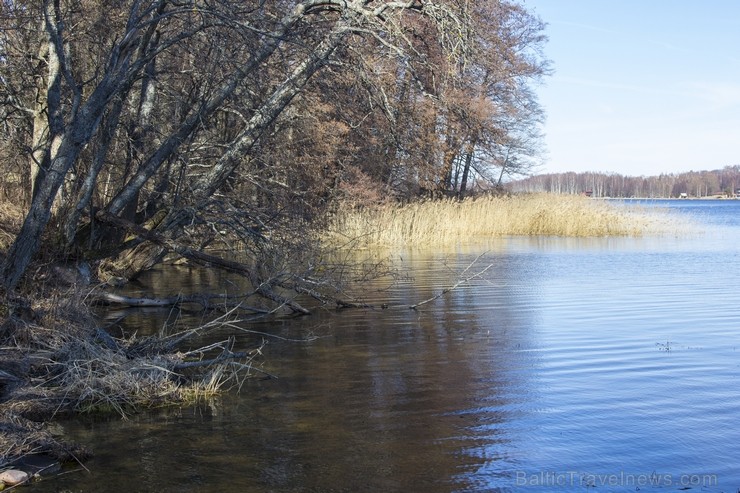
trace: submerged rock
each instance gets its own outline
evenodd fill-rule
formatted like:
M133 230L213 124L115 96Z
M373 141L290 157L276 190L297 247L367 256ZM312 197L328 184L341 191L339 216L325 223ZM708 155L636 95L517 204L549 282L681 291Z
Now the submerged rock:
M0 483L3 483L8 486L13 486L24 482L29 479L29 475L25 472L14 469L10 469L12 470L7 470L0 473Z

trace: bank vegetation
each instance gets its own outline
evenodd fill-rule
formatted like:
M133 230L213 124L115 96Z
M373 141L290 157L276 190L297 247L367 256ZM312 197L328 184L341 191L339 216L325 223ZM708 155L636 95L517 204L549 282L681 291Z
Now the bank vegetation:
M114 336L86 315L85 305L163 262L176 260L228 272L244 280L245 291L220 301L220 307L259 314L311 312L303 300L340 305L343 277L356 268L329 262L323 237L328 222L347 200L369 206L426 197L457 196L500 185L504 177L528 172L539 160L541 110L532 89L551 71L542 53L545 24L517 1L397 0L330 0L250 1L156 0L108 2L89 0L23 0L0 3L0 201L7 212L0 226L0 350L0 399L4 410L15 410L5 419L3 461L15 455L14 442L40 453L47 448L12 439L16 431L32 428L50 415L89 409L120 410L185 397L178 392L200 379L188 378L192 358L224 365L223 357L249 365L251 349L221 345L200 356L167 341L138 341L125 334ZM54 406L29 406L32 394Z

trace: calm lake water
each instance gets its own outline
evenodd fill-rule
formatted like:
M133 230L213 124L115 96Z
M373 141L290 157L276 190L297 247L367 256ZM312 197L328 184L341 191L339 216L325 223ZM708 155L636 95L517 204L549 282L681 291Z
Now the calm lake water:
M399 252L393 256L412 277L386 292L367 295L390 304L408 304L427 299L454 283L459 275L480 253L489 252L471 270L493 266L480 278L414 311L404 309L328 311L289 321L256 323L248 328L296 340L310 334L322 336L308 343L272 339L264 351L263 368L279 378L247 380L240 392L227 395L211 405L110 420L63 422L64 435L89 446L96 455L85 468L33 486L35 491L250 492L436 492L657 491L738 492L740 482L740 201L656 201L647 204L664 206L700 225L694 234L648 238L567 239L547 237L498 239L450 252ZM168 286L156 272L150 279L166 295L185 285L182 271ZM149 312L132 319L144 327L162 324L162 314ZM238 335L240 347L253 345L253 335ZM189 283L211 282L198 277Z

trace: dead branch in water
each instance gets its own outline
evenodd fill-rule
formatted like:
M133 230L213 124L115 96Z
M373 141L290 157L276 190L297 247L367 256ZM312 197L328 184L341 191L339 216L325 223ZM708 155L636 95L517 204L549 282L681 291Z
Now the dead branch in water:
M455 290L461 286L477 278L481 278L483 274L493 267L493 264L489 264L485 268L470 275L464 275L471 270L487 253L485 252L476 257L458 276L458 281L454 284L441 290L438 294L417 303L409 305L390 305L384 303L380 305L369 304L361 302L347 301L339 299L333 299L339 309L350 308L391 309L406 309L417 310L419 307L434 301L440 298L446 294Z
M177 364L173 367L173 371L178 372L188 368L205 367L216 365L231 359L239 359L246 358L248 355L244 352L238 352L236 353L223 353L214 358L205 360L190 361Z
M488 270L493 267L493 264L489 264L483 269L469 276L460 278L454 285L444 289L436 295L430 298L409 306L407 308L414 310L421 306L436 300L448 293L456 289L460 286L467 283L472 280L478 278ZM481 254L462 271L460 277L470 270L472 266L476 264L487 252Z

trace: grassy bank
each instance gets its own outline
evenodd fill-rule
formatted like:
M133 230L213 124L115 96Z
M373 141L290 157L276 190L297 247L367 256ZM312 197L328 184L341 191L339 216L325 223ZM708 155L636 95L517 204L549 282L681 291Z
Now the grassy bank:
M473 241L477 238L513 235L547 235L577 237L620 236L639 236L656 229L656 220L643 210L580 196L543 194L528 194L507 196L486 196L460 201L452 199L420 202L403 205L386 205L372 209L348 209L340 211L335 217L331 229L330 237L337 241L351 237L364 245L445 245L468 241Z

